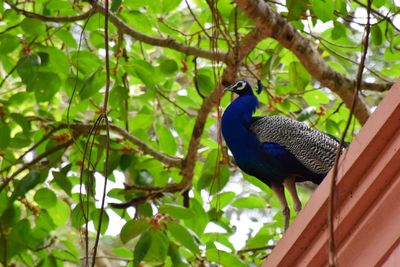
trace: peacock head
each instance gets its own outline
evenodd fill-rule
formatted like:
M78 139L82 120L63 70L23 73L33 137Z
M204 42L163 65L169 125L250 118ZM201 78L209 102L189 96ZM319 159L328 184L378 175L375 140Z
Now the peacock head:
M239 95L239 96L246 95L253 95L253 90L249 82L245 80L239 80L234 84L226 88L225 91L231 91ZM258 88L257 92L258 94L261 92L262 88L261 82L259 80L258 82Z

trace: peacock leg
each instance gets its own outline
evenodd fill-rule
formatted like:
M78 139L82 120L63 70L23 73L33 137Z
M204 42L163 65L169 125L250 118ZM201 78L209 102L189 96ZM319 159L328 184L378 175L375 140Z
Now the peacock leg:
M271 183L271 188L278 198L279 201L282 207L282 213L284 216L284 222L285 220L284 226L284 230L286 231L289 225L290 217L290 210L288 206L287 201L285 196L284 187L282 184L278 183Z
M297 190L296 189L295 178L296 177L292 176L291 177L284 180L284 187L288 190L292 197L294 204L294 208L297 214L301 209L302 207L302 204L298 196Z

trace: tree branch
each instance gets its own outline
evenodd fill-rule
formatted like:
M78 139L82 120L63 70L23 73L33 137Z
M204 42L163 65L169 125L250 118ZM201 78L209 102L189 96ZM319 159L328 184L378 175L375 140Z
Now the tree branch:
M152 148L142 141L136 137L132 135L126 130L116 125L110 124L110 129L118 133L122 137L137 146L143 153L148 154L167 165L174 167L181 168L182 166L182 159L163 154ZM91 124L81 124L78 123L74 124L68 124L70 125L64 124L59 127L65 128L69 128L77 132L77 134L85 134L89 133L92 126ZM106 124L102 124L97 127L98 130L102 130L106 129Z
M366 90L379 92L383 92L388 90L393 86L394 82L380 83L379 83L361 82L360 86L360 90Z
M112 205L117 208L127 208L141 201L162 197L164 192L183 192L191 186L194 173L194 168L196 163L198 150L200 146L200 142L204 129L206 121L213 107L217 106L223 94L224 87L234 82L240 64L243 60L255 46L266 37L261 32L256 29L254 29L243 38L239 44L239 59L235 61L235 49L232 49L227 58L227 67L225 68L221 78L221 82L217 85L215 90L207 97L204 100L198 113L191 137L188 150L184 160L180 162L182 170L182 179L180 183L176 184L170 184L161 188L155 187L147 189L141 189L149 192L146 196L138 199L135 198L128 202Z
M330 68L320 55L312 42L304 37L289 23L281 16L266 2L258 0L235 0L240 9L251 19L262 33L267 36L275 39L296 55L303 65L312 76L324 86L330 89L341 97L349 109L351 107L352 99L352 92L354 91L355 81L349 79ZM368 118L370 113L368 107L360 96L358 100L358 105L356 106L355 115L361 124L364 124ZM363 84L371 88L378 88L369 84Z
M203 133L206 121L210 112L211 112L212 108L219 104L220 99L223 95L225 87L233 83L236 77L240 64L243 60L256 46L259 42L265 38L265 35L257 29L254 29L245 36L242 39L239 44L239 54L237 59L237 49L231 49L226 62L227 65L222 74L221 82L217 84L216 88L209 96L205 98L198 113L189 145L189 148L183 163L182 176L183 176L181 184L184 184L188 188L191 184L194 172L194 169L196 161L197 152L200 146L200 140Z
M142 42L156 46L168 48L179 51L187 55L191 55L208 59L218 61L225 61L228 53L210 51L201 49L183 44L178 42L170 37L166 38L162 38L152 37L144 34L135 30L118 17L115 13L109 12L109 20L122 32ZM105 8L100 4L96 1L92 0L89 1L96 10L100 13L104 15L105 13Z
M19 8L15 5L9 1L4 1L13 9L17 12L27 17L37 19L42 21L59 22L73 22L83 20L89 18L92 14L96 13L94 8L92 8L86 12L85 13L74 16L48 16L35 13L24 10Z
M118 17L115 13L109 12L109 20L122 32L138 40L151 45L173 49L188 55L191 55L212 60L225 62L228 53L205 50L183 44L170 37L166 38L151 37L135 30ZM86 12L82 14L74 16L47 16L27 11L19 8L9 1L5 1L11 8L27 17L37 19L42 21L59 22L73 22L86 19L95 13L98 12L104 15L106 12L104 6L93 0L89 2L92 4L92 8Z
M44 158L60 150L68 147L75 142L74 141L73 139L71 139L66 142L55 146L47 150L35 158L31 161L25 164L10 176L4 179L0 186L0 192L19 174L23 171L30 168L32 166Z

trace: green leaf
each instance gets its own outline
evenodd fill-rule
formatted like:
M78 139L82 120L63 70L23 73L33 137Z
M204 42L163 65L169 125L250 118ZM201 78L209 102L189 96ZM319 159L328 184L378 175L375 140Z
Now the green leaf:
M214 177L214 175L211 176L213 180L208 188L209 193L211 194L215 194L221 191L225 186L228 182L231 175L231 173L226 165L219 165L215 167L217 168L215 171L218 176ZM219 171L218 169L219 167Z
M46 7L47 9L54 10L54 12L59 12L64 10L68 10L72 9L72 6L70 2L69 1L61 0L51 0L47 2Z
M91 44L98 49L104 48L104 41L103 32L101 31L91 31L90 34L90 38L89 36L90 42Z
M170 244L169 239L167 235L164 231L152 229L151 228L148 232L150 233L151 239L151 246L145 258L146 261L154 263L153 266L159 264L163 263L165 260L168 252L169 242Z
M123 156L122 154L120 158L119 165L121 170L126 170L131 164L133 162L134 156L133 154L123 154Z
M171 241L168 250L168 255L170 256L172 263L174 267L188 267L190 266L187 262L185 258L179 250L179 247L173 243Z
M371 37L373 44L375 44L377 46L381 45L383 41L383 35L382 31L380 27L380 24L376 24L371 27Z
M214 196L211 202L211 206L216 208L221 209L225 207L227 205L233 200L236 195L234 192L223 192Z
M392 77L396 77L400 76L400 64L391 64L391 65L385 68L381 71L381 75L382 74L386 76Z
M42 63L40 69L41 72L52 72L56 74L63 80L65 80L68 76L69 72L70 64L69 60L65 53L61 50L53 47L47 47L45 48L41 48L40 51L40 55L45 55L47 60L45 63L43 59L42 58Z
M77 68L83 73L88 74L98 71L98 70L103 64L103 62L95 55L89 52L90 51L82 50L84 51L75 52L71 52L71 60L73 65Z
M258 196L254 195L251 195L247 197L241 197L235 200L232 204L232 206L239 208L265 208L267 205L265 201L265 200Z
M335 40L345 37L346 37L346 30L345 26L341 23L336 21L334 21L334 27L331 33L332 39Z
M294 61L289 64L289 79L291 83L292 84L296 87L298 91L302 91L311 80L311 76L310 75L305 69L301 63L296 61Z
M39 20L30 18L25 18L21 23L21 27L26 34L34 36L39 36L45 33L46 31L46 27L44 23Z
M50 72L38 72L36 76L34 78L31 83L28 84L29 91L34 91L35 93L36 100L39 102L51 101L54 96L60 89L61 84L61 80L57 74Z
M47 210L42 210L39 215L39 216L36 217L35 222L36 227L35 232L36 230L36 235L40 237L43 236L47 236L49 232L55 229L56 227L52 219L48 213Z
M3 213L7 208L7 201L8 199L7 192L4 190L0 192L0 214L4 214Z
M150 247L152 243L152 238L151 231L145 231L141 236L138 242L135 247L134 252L133 265L135 266L139 266L140 262L144 259L146 255L149 251Z
M65 239L66 240L62 240L61 243L62 244L67 248L67 250L69 253L70 254L76 258L79 258L81 252L80 250L73 241Z
M287 19L288 21L297 20L301 18L306 9L308 4L308 0L289 0L285 3L287 3L287 7L288 11Z
M330 101L328 95L321 90L311 90L313 91L309 91L302 96L304 96L304 100L311 106L315 106L317 107L324 104L328 104Z
M175 60L169 59L165 59L167 60L163 60L160 65L160 68L162 72L168 75L172 75L173 74L177 71L178 71L178 65Z
M170 216L178 219L182 219L189 218L195 215L191 209L185 208L185 207L173 204L162 204L159 208L159 212L162 213L170 215Z
M105 86L105 77L103 73L99 70L89 75L89 77L84 81L79 93L81 100L84 100L92 96L96 93L104 86Z
M177 8L182 1L183 0L162 0L162 5L163 9L161 10L165 13L168 13L173 10Z
M304 121L308 120L313 116L316 114L316 108L314 106L310 106L310 107L303 109L297 116L296 120L300 121Z
M312 5L312 9L314 13L321 21L326 22L333 19L334 15L334 2L331 0L311 0Z
M120 86L114 86L110 92L110 106L114 107L113 108L112 111L116 113L116 116L120 118L126 120L124 119L128 117L127 113L128 111L125 105L125 103L129 102L129 91L126 87Z
M70 208L68 204L61 200L58 200L54 206L47 208L47 210L55 225L59 227L62 226L68 222L70 214Z
M203 234L206 227L209 222L209 218L208 215L199 201L194 198L190 198L190 204L189 202L190 209L195 215L191 217L184 220L186 226L190 228L192 230L199 236Z
M104 210L102 216L102 223L100 231L101 234L104 235L108 227L109 223L109 217L106 211L107 210ZM100 209L96 209L91 212L91 217L93 221L95 227L97 232L100 218Z
M197 76L197 80L199 89L203 96L206 96L210 94L214 88L214 83L210 76L205 74L198 74Z
M131 10L133 11L125 12L121 13L121 15L126 21L129 25L135 29L140 31L145 32L148 34L152 32L152 26L147 16L141 12Z
M183 226L175 222L172 222L168 224L168 230L175 239L176 240L183 246L190 250L193 254L196 254L200 252L198 245L195 238L191 232Z
M67 47L73 48L77 48L77 43L75 39L74 39L72 34L70 31L63 29L58 29L58 30L55 34L55 36L61 40Z
M20 58L17 64L17 72L21 79L25 84L31 84L35 77L37 73L37 70L41 63L41 59L39 55L37 54L31 54L29 55L25 55Z
M16 199L20 196L22 196L27 192L32 189L38 184L42 182L47 178L43 176L36 170L31 170L25 177L20 180L18 180L14 181L14 191L10 198L10 201L14 201Z
M133 71L136 76L151 90L155 90L156 80L157 82L156 78L155 71L152 65L147 62L143 60L136 60L127 68L132 68Z
M26 117L21 114L17 113L14 113L10 114L10 116L22 129L25 136L29 137L30 128L30 124L29 120Z
M120 237L121 241L125 244L126 243L130 240L136 237L146 231L150 226L149 221L143 218L141 218L136 220L133 219L127 222L122 228L120 233Z
M53 171L52 174L54 178L53 179L54 182L69 195L71 195L72 185L71 181L69 179L64 173Z
M122 2L122 0L113 0L111 6L111 10L112 12L116 12L120 6Z
M20 39L16 36L9 34L4 34L0 35L0 54L6 54L10 53L19 47L20 41Z
M384 53L384 60L388 62L395 62L400 60L400 51L389 48L387 48Z
M81 262L81 260L79 256L73 255L70 252L70 251L62 249L56 249L52 250L52 255L54 255L55 259L59 259L58 260L62 259L62 262L71 262L77 264L75 265L79 265ZM55 266L54 263L51 265L50 265L51 267ZM58 263L57 265L59 266Z
M175 155L177 150L177 145L175 139L170 130L163 125L159 124L156 128L157 137L160 149L162 151L166 153L171 155Z
M76 228L76 229L80 229L81 227L85 222L81 205L76 205L73 209L71 213L71 222L72 226ZM83 204L86 205L86 204L87 203Z
M7 237L8 244L7 251L8 255L7 256L11 258L13 256L28 248L29 246L33 246L37 245L37 244L31 234L31 227L29 221L26 219L22 219L22 220L15 224ZM23 234L20 233L25 233Z
M16 224L20 219L21 213L21 209L17 206L15 204L11 204L2 214L0 218L0 220L2 227L7 228L5 227L10 227Z
M118 256L122 258L132 258L133 253L132 252L131 250L126 247L113 247L112 250L113 253Z
M272 239L275 233L271 228L272 228L271 225L267 224L260 228L260 229L255 236L247 240L245 248L255 248L263 246L270 240Z
M41 207L45 208L49 208L55 206L57 202L57 198L54 192L51 190L47 188L42 188L37 191L36 192L34 198L35 202L37 202Z
M0 118L0 149L4 149L7 148L10 143L11 139L11 131L8 125Z
M343 65L338 62L334 61L328 61L327 64L333 69L341 74L346 74L347 70L346 69Z
M222 266L227 266L244 267L246 266L243 262L239 260L239 259L236 255L223 251L215 249L217 248L213 248L211 249L207 249L206 254L208 259L221 265Z
M131 129L132 131L136 131L139 129L147 129L153 124L154 120L154 116L150 114L141 114L143 113L139 114L134 118Z
M385 5L386 1L387 0L374 0L373 2L372 0L372 5L376 8L378 9Z
M210 151L204 164L201 173L201 175L197 183L197 189L199 190L204 189L210 186L213 181L215 177L215 165L217 164L217 160L218 152L215 148L214 150Z
M334 121L330 119L328 119L325 124L326 131L330 134L334 135L335 136L340 136L341 132L339 125Z

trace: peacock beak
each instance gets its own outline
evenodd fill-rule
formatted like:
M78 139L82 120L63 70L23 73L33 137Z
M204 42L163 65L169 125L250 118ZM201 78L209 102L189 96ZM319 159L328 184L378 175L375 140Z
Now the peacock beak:
M234 89L234 85L232 85L224 89L224 92L231 91L235 90Z

